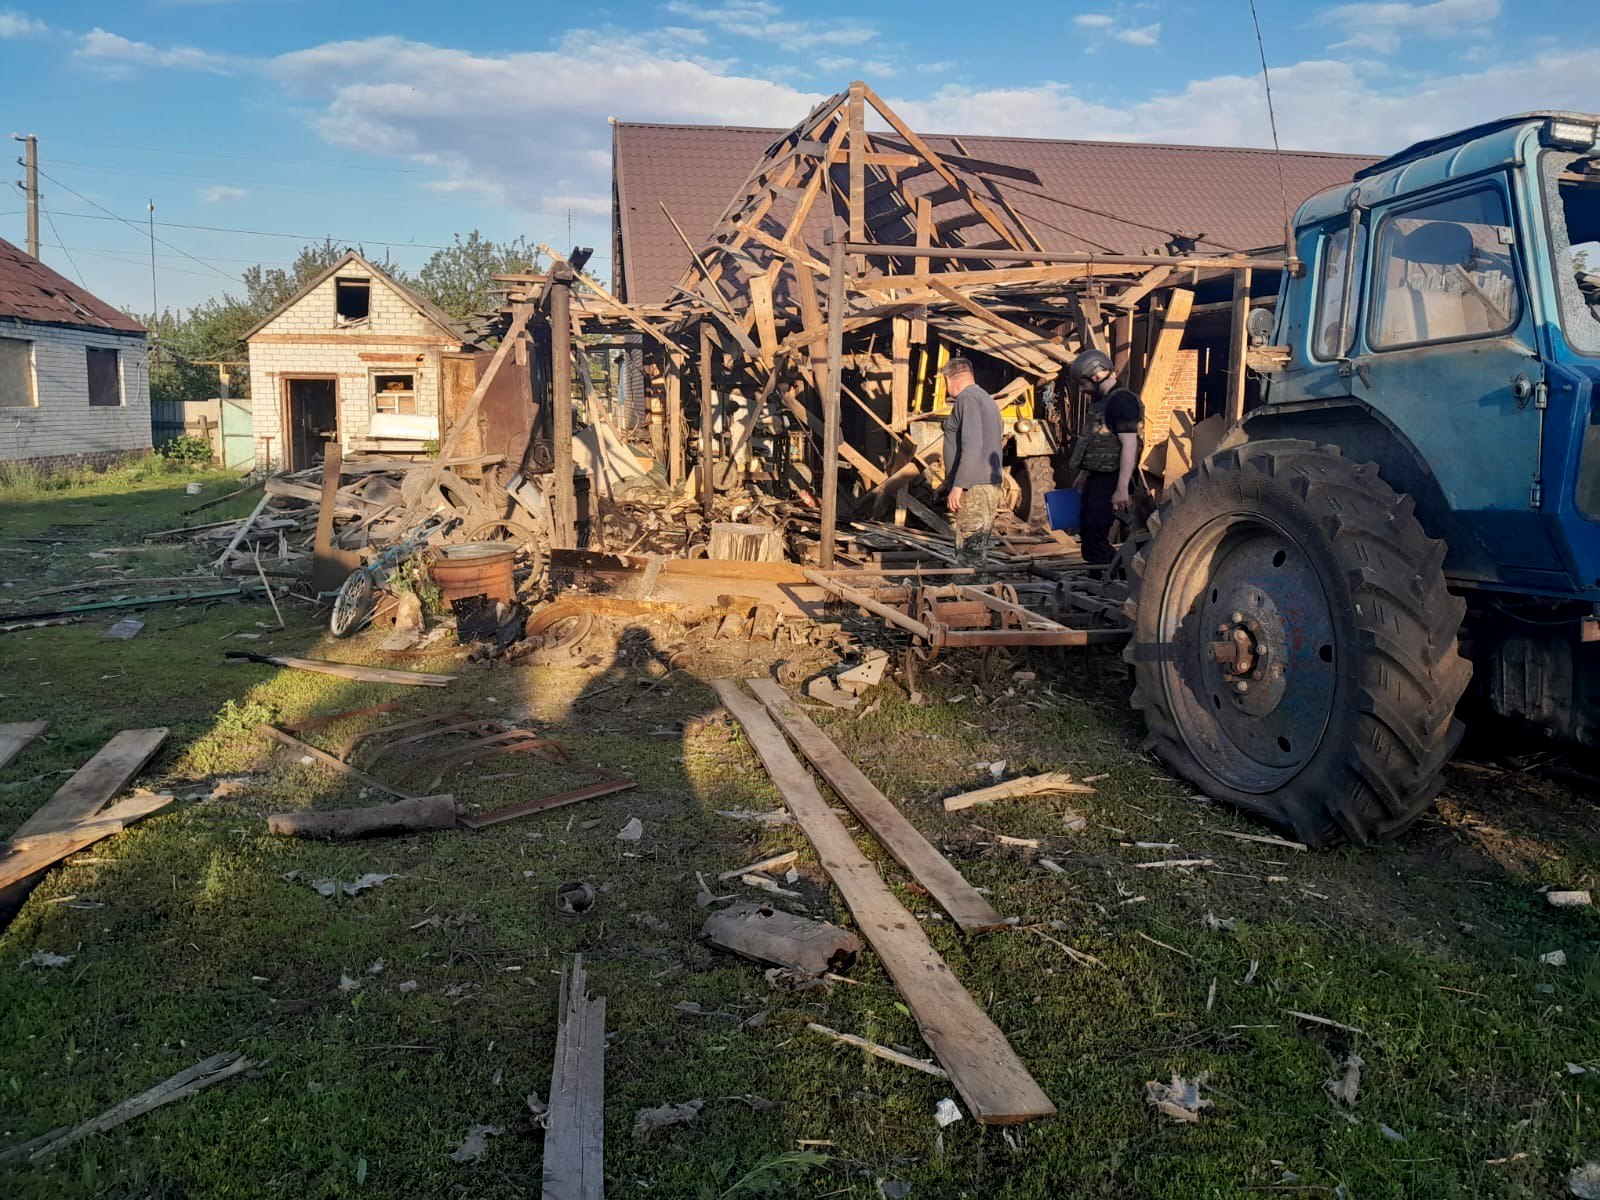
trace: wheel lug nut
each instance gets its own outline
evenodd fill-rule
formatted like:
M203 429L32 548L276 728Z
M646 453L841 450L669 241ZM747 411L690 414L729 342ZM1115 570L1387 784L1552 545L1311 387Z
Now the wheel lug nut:
M1243 623L1244 619L1242 613L1238 611L1234 611L1231 615L1231 622L1236 625Z
M1240 680L1235 685L1235 689L1238 693L1243 694L1248 692L1250 686L1248 682L1244 680Z

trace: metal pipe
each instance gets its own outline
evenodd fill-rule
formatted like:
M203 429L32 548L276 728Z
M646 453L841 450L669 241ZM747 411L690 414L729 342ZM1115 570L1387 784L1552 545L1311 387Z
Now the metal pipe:
M932 639L929 627L891 606L881 603L864 593L840 583L821 572L807 569L804 574L808 581L845 600L926 641Z

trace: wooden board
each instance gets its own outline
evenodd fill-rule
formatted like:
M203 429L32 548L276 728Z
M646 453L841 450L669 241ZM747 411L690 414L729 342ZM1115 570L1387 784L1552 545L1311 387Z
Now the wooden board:
M713 685L731 715L739 722L864 934L904 997L927 1042L949 1074L969 1110L983 1124L1011 1124L1053 1115L1056 1111L999 1030L950 971L910 913L895 898L821 794L759 702L743 694L734 680L717 680Z
M49 723L46 719L37 721L5 724L0 724L0 768L5 767L30 743L47 729Z
M24 835L21 831L14 837L8 852L0 856L0 895L72 854L121 831L138 820L164 808L173 802L173 796L162 794L135 797L105 810L96 817L79 822L59 830L38 830Z
M285 655L264 656L240 651L228 651L227 658L243 661L252 661L329 675L362 682L441 687L446 686L456 678L452 675L435 674L379 668Z
M542 1200L603 1200L603 1148L605 1025L606 998L589 998L581 955L575 956L570 973L563 971L560 1011L543 1152Z
M817 771L825 778L856 817L878 841L940 905L965 934L976 934L1002 928L1008 923L895 806L792 701L782 688L772 679L752 679L747 681L752 691Z
M14 836L19 839L44 833L59 832L96 815L146 764L169 734L165 727L121 731L110 739L89 761L69 778L44 805L19 827Z

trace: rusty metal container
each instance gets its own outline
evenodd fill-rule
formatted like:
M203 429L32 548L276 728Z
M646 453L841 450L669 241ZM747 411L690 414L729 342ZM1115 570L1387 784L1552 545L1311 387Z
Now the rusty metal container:
M430 568L431 577L439 587L446 602L478 595L486 595L490 601L512 602L514 598L513 566L515 554L514 548L504 543L470 542L444 548Z

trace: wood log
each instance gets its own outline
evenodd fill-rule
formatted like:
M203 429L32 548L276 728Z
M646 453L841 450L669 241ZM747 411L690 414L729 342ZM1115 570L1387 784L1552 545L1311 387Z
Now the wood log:
M418 830L454 828L457 823L457 806L452 795L441 795L399 801L394 803L336 811L314 811L270 814L267 819L269 831L274 834L339 840Z

